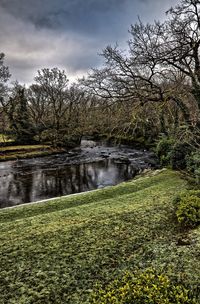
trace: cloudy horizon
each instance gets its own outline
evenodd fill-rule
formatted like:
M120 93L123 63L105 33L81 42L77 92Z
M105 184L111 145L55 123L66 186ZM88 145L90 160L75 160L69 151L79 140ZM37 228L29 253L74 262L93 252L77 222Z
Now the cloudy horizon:
M126 42L129 38L128 30L131 24L135 24L139 15L143 22L153 22L153 20L163 20L165 15L165 11L178 2L174 0L161 1L157 0L68 0L0 0L0 26L1 30L0 34L1 52L5 53L5 64L9 66L10 71L12 75L12 81L18 80L19 82L27 84L32 83L38 69L56 67L66 70L68 77L72 81L81 76L86 75L91 68L99 67L102 63L102 59L98 54L108 45L115 45L116 43L122 48L126 48Z

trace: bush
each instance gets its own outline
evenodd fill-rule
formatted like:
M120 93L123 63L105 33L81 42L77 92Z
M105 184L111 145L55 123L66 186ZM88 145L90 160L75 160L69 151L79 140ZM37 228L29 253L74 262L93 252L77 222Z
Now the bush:
M195 176L197 184L200 184L200 152L197 151L192 153L187 157L187 170Z
M181 170L186 169L187 165L187 158L188 156L191 152L191 148L188 144L183 142L184 143L178 143L174 144L174 145L171 151L170 152L169 159L170 157L170 164L172 168L173 169L177 169Z
M171 138L164 137L157 143L156 152L162 166L166 166L168 165L173 169L185 169L187 165L187 160L186 162L187 157L191 152L191 148L188 144L184 142L180 143L180 142L175 143L175 139Z
M188 289L179 283L173 283L167 276L163 274L158 274L154 269L149 269L142 273L132 274L128 272L121 278L115 280L108 285L104 288L98 285L96 286L96 290L92 292L91 296L90 303L119 304L145 304L184 304L197 303L197 302Z
M76 134L72 135L67 135L67 131L65 130L59 130L59 131L55 129L48 129L43 131L42 131L38 137L42 143L50 143L52 146L59 147L73 148L79 145L81 141L81 136Z
M200 224L200 190L192 190L187 192L185 192L178 197L177 196L176 202L177 200L177 207L176 214L178 221L182 226L190 228L194 228Z
M174 143L175 143L173 139L172 138L162 137L158 142L156 148L156 153L159 159L162 166L165 166L170 164L170 153L173 148Z

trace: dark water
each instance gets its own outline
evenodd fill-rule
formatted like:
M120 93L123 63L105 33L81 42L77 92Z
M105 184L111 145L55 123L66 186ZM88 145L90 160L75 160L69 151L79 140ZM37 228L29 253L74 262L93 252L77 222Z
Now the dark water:
M91 141L83 141L81 148L72 150L67 153L58 155L32 159L4 162L0 163L0 207L2 208L49 198L101 188L119 183L131 179L141 170L155 165L155 160L153 155L146 151L139 151L126 147L103 146Z

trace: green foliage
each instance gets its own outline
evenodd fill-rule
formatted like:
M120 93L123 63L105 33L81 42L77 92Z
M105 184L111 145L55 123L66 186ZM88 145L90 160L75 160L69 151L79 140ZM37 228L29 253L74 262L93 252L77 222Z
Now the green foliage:
M189 289L185 288L182 284L178 283L174 283L168 276L164 274L160 274L154 269L147 269L146 271L139 273L131 274L133 273L128 272L120 278L118 278L113 281L108 285L103 288L101 284L96 286L96 290L92 291L90 303L100 304L104 303L105 304L144 304L184 304L197 303L194 297L191 296Z
M7 111L8 119L9 117L11 131L14 139L17 144L31 144L35 143L34 139L33 138L35 134L35 131L30 120L28 108L28 103L27 99L25 95L25 88L22 87L17 84L15 89L14 96L10 98L10 103L9 108Z
M178 204L177 205L177 209L176 213L178 221L182 226L187 227L195 227L199 225L200 223L200 190L192 190L187 192L185 192L179 196L178 196L176 200Z
M63 147L71 148L75 147L79 145L81 141L81 136L79 135L74 134L74 135L72 134L70 135L63 135L63 136L60 142L60 146L65 146Z
M197 184L199 184L200 182L200 152L198 151L194 151L196 152L192 152L187 158L187 170L193 174L194 174L194 175L196 179Z
M52 146L57 147L64 147L71 148L75 147L79 145L81 140L81 136L75 134L67 135L67 129L65 130L59 130L59 131L55 129L46 129L48 130L44 130L40 135L40 141L43 142L50 143Z
M159 159L162 166L165 166L170 164L170 154L173 148L175 141L174 143L174 139L166 137L162 137L158 142L156 148L156 153Z
M181 142L177 142L173 147L170 153L170 160L171 168L174 169L179 169L177 170L185 169L187 164L186 161L187 157L191 152L191 147L187 144L189 143Z
M40 133L39 138L37 135L36 137L39 141L45 143L43 142L51 144L52 146L56 146L56 143L58 139L57 138L58 134L57 130L53 129L49 129L51 128L44 130Z
M186 167L186 161L187 155L191 154L191 147L187 144L189 143L181 142L176 142L175 138L170 138L164 137L157 143L156 152L162 166L169 166L173 169L185 169Z

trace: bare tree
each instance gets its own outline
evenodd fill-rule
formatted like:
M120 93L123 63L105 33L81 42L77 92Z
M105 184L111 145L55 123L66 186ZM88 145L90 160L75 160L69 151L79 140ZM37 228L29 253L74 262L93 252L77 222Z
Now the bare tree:
M144 25L140 20L136 24L131 26L130 33L131 37L128 42L128 51L121 51L117 46L113 47L109 46L104 50L102 55L105 59L105 67L102 69L94 69L87 79L84 79L83 83L89 91L105 100L108 105L114 102L139 103L143 105L149 102L158 102L164 104L170 102L175 104L184 117L185 122L191 123L190 105L195 103L199 116L200 108L200 60L199 56L200 38L200 1L196 0L183 0L175 8L171 8L167 13L168 18L164 23L156 22Z
M50 138L53 144L64 144L64 142L68 145L81 136L81 132L78 125L79 121L79 107L83 99L84 91L79 90L77 85L74 84L69 86L68 80L64 70L63 72L57 68L51 69L42 69L35 78L36 83L31 86L29 90L29 100L31 117L37 127L39 126L39 132L43 131L43 137Z
M10 75L8 67L4 65L4 61L5 55L2 53L0 53L0 98L2 98L5 91L5 85L8 80L9 79L11 75Z
M6 102L6 99L8 99L7 91L8 91L6 84L9 79L11 75L10 75L8 67L4 65L4 61L5 55L2 53L0 53L0 127L4 134L5 132L6 127L7 123L7 120L5 115L4 106Z
M57 68L50 69L46 68L44 69L40 71L39 69L38 74L35 78L36 83L40 86L40 89L43 94L43 98L44 97L49 108L48 110L52 113L51 117L52 121L52 124L57 132L59 132L61 126L61 122L64 117L66 112L68 108L68 100L67 96L68 80L64 70L63 72Z
M42 132L44 130L49 127L52 123L52 118L51 101L47 94L44 90L43 86L42 86L38 84L32 84L29 88L27 94L29 105L29 110L31 119L36 128L38 133Z

